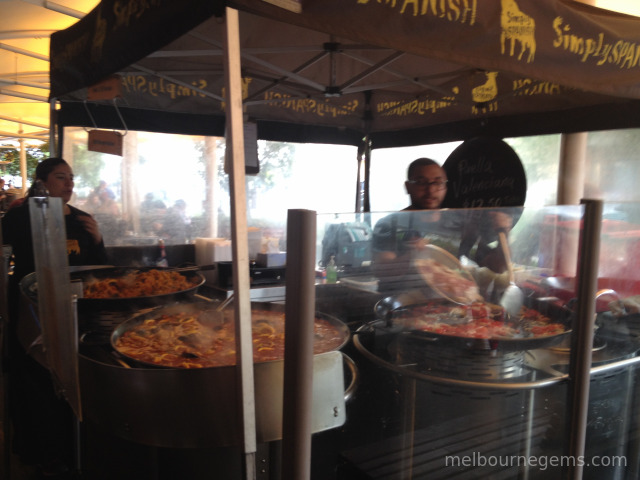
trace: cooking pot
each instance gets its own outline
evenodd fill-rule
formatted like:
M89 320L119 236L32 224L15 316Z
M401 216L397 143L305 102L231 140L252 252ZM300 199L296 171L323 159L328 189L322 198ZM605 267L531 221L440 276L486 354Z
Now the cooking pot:
M82 404L84 417L112 434L130 441L153 446L173 448L206 448L242 445L242 435L237 367L233 366L188 369L182 368L148 367L127 359L124 367L114 355L110 345L81 344L79 364ZM313 433L341 426L346 420L345 404L357 386L357 368L351 359L338 350L313 356L313 392L312 429ZM257 441L261 443L282 439L284 360L254 363L254 376ZM136 318L140 318L180 310L211 309L211 302L192 302L159 307ZM268 309L282 309L282 305L253 303L251 308ZM331 320L346 333L345 344L348 340L348 328L337 319ZM345 363L349 369L350 383L345 391Z
M404 315L411 314L412 310L435 302L445 308L460 308L455 303L439 300L426 300L422 303L412 303L415 297L405 295L387 297L379 301L374 309L378 319L378 326L384 325L388 328L395 329L404 335L408 335L424 341L425 345L431 344L441 346L449 346L459 348L487 350L521 351L551 346L560 342L571 333L571 323L574 312L567 307L545 302L536 302L532 299L528 300L530 307L550 317L552 322L564 325L564 331L548 335L534 336L515 336L511 337L495 336L487 338L475 338L434 332L417 329L404 328L400 320Z
M78 298L78 310L85 309L93 311L105 310L109 311L120 310L128 310L132 308L147 308L185 299L192 297L200 286L204 284L206 278L200 273L193 270L182 270L177 272L189 282L189 287L174 292L131 297L107 298ZM75 270L70 272L71 281L82 281L85 285L95 281L100 281L108 279L121 279L131 274L148 272L152 270L171 271L176 269L153 267L106 267Z
M205 281L204 276L196 271L188 270L180 272L191 284L188 288L168 293L122 298L78 298L78 311L96 312L101 311L133 311L145 308L154 307L168 303L191 298ZM104 280L110 278L120 279L131 273L140 272L146 272L152 270L161 270L171 271L172 269L152 267L130 268L131 267L92 266L88 267L69 267L73 292L75 282L88 283L95 280ZM20 283L22 294L33 303L37 303L38 295L36 273L34 272L25 276Z
M204 275L195 271L185 271L179 273L192 283L187 289L169 293L125 298L78 298L77 304L78 318L78 328L81 335L89 335L93 337L94 341L109 342L109 337L115 327L127 319L135 312L182 300L187 300L193 298L199 288L205 281ZM131 273L148 271L153 269L162 270L172 270L153 267L143 267L139 268L104 266L82 266L69 268L73 292L75 284L80 285L96 280L103 280L109 278L121 278ZM37 305L38 298L36 272L25 276L20 283L22 295L33 305Z
M168 368L172 366L140 360L139 356L129 355L119 347L119 341L129 332L151 320L156 320L165 316L170 317L182 314L182 318L191 317L198 319L195 323L214 324L212 329L206 329L208 334L216 336L216 332L220 332L223 324L229 322L233 323L233 308L229 307L223 312L217 312L215 302L198 301L186 303L176 303L153 309L133 316L116 327L111 336L111 345L115 351L126 358L126 362L130 362L143 367L155 367ZM320 342L327 339L318 338L318 333L315 339L317 353L324 353L327 349L336 350L342 349L349 339L350 334L348 328L344 323L332 316L317 312L316 318L328 323L334 334L330 346L321 346ZM284 306L279 304L260 302L252 302L252 311L260 320L262 312L272 312L284 316ZM227 346L235 352L235 341L232 329L225 331L232 334L223 337L222 341L230 344L221 347ZM156 327L156 330L161 330L165 333L176 326L175 322L173 327L165 324L164 327ZM173 338L175 345L185 346L180 338ZM196 356L192 353L186 353L184 360ZM165 353L174 353L174 349L169 347ZM221 336L217 335L216 339L221 342ZM188 342L191 338L183 338ZM192 332L192 336L198 335ZM219 315L225 313L229 315Z

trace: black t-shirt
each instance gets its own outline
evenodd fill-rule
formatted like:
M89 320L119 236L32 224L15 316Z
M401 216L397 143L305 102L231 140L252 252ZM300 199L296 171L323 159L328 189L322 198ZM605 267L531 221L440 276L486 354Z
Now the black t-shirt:
M428 234L432 234L440 230L441 216L439 211L403 211L393 213L379 220L374 227L372 240L373 242L372 247L374 252L391 251L400 256L412 249L412 243L421 238L425 238Z
M29 211L29 203L26 199L21 205L11 208L2 219L2 226L3 240L5 244L11 245L15 264L12 282L17 283L26 275L36 270L33 249L33 242ZM107 263L108 259L104 243L95 244L93 237L87 231L78 217L89 214L69 205L71 212L65 216L68 261L70 266L91 265L103 265Z
M450 243L452 239L457 250L457 238L459 229L457 225L452 224L457 218L452 211L428 210L406 210L392 213L381 219L375 224L372 237L372 249L375 255L381 252L393 252L398 257L406 257L383 269L378 269L378 290L382 292L387 291L406 290L412 288L424 287L425 283L420 274L413 269L410 258L404 255L415 249L415 242L420 239L426 239L430 242L451 251Z

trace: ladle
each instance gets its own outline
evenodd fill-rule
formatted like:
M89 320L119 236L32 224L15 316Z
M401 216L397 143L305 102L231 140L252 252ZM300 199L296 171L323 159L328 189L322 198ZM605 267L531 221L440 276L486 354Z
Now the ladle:
M504 308L508 316L512 318L518 318L523 304L524 296L522 290L518 287L516 285L508 242L504 231L498 232L499 238L499 242L503 252L508 272L508 279L509 283L502 296L499 304Z
M198 321L204 325L214 326L218 326L224 323L224 317L223 310L232 302L234 298L235 292L233 292L223 301L219 305L213 309L209 309L201 311L198 316Z

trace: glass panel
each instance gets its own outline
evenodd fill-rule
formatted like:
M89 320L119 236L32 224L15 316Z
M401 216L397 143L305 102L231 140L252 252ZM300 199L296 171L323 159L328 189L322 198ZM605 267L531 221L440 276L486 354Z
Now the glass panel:
M496 233L480 227L491 218L487 209L432 212L379 212L367 216L345 215L318 215L318 248L335 252L339 281L334 285L318 279L317 309L336 316L350 326L353 340L343 351L353 358L359 370L359 384L355 396L347 405L347 421L339 432L316 434L314 454L317 461L330 450L337 454L339 478L536 478L566 478L568 464L582 462L585 479L633 478L638 467L637 382L636 356L640 348L634 321L640 310L640 285L635 262L640 224L605 220L602 231L596 326L587 416L587 438L584 458L567 457L570 388L567 381L570 363L571 328L576 300L576 282L583 206L552 207L491 210L514 217L515 225L508 234L509 248L515 268L515 286L523 292L522 316L510 318L499 308L509 284L504 264L489 259L502 254ZM403 263L394 271L378 270L379 252L393 250ZM481 299L471 307L461 304L460 298L469 292L467 271L477 284ZM605 211L625 209L634 218L640 205L605 205ZM466 234L476 231L475 243L459 258ZM354 228L367 234L369 245L361 243L363 237L349 234ZM327 236L335 240L332 250L328 246ZM428 269L438 268L439 278Z
M407 207L410 203L404 184L409 164L415 159L423 157L431 158L441 165L461 142L453 142L449 143L398 148L374 149L371 154L370 197L371 211L388 211L401 210Z
M351 213L355 204L356 148L264 143L260 147L269 160L259 176L247 177L250 254L252 258L252 299L283 302L287 208L306 208L318 211L316 262L316 309L346 323L353 339L342 351L353 359L358 369L355 393L348 402L345 426L314 434L313 480L332 478L337 469L343 478L479 478L563 478L567 462L586 461L585 478L636 478L640 463L636 353L640 350L640 267L636 260L640 243L640 203L605 203L601 238L592 371L588 404L585 459L566 458L568 412L572 412L566 376L570 365L570 334L562 331L570 322L576 297L582 206L541 207L539 203L515 209L395 212L406 205L392 204L367 215ZM67 153L76 174L76 206L96 212L90 200L115 200L120 212L110 212L120 226L107 227L106 218L99 221L112 247L157 247L160 220L152 215L145 221L141 205L147 193L152 212L164 220L168 210L184 199L192 236L179 241L192 248L189 260L205 251L207 263L219 262L220 269L208 273L203 295L229 294L230 264L228 190L223 164L224 150L218 139L172 136L177 149L138 131L135 161L85 151L82 131ZM521 291L527 322L507 318L499 307L509 285L497 232L491 229L491 212L505 214L515 221L507 236L515 271L515 287ZM413 152L401 167L397 156L382 162L398 173L397 182L381 170L371 177L377 186L376 202L401 197L406 165L421 153ZM557 158L558 136L539 139L545 145L525 151L525 138L512 143L528 169L540 161ZM400 266L380 268L381 253L392 251L401 258ZM460 305L461 298L479 294L485 307ZM333 256L338 282L331 283L323 277ZM539 182L557 175L550 163L540 167ZM598 153L598 171L587 177L601 179L605 156ZM220 240L211 245L194 242L204 237ZM625 172L626 164L616 159L614 171ZM152 251L144 262L155 263L158 252ZM420 244L419 255L402 257ZM389 185L397 185L397 192L390 196ZM598 187L617 185L608 179ZM629 196L631 183L621 183ZM345 385L355 373L345 372ZM515 333L527 327L527 337ZM607 151L593 144L592 152Z
M432 158L442 166L451 154L462 142L451 142L449 143L400 148L374 149L372 153L371 184L371 206L373 211L384 211L401 210L408 206L410 202L404 187L408 165L413 160L422 157ZM525 170L527 182L527 196L525 202L526 206L537 207L556 204L558 167L560 155L561 135L546 135L504 139L519 157Z
M636 202L640 200L640 193L636 186L636 180L640 174L640 141L637 129L591 132L587 133L587 143L585 173L585 198L602 198L610 202ZM620 218L611 210L609 218Z
M130 131L124 137L123 157L87 151L87 131L66 128L64 157L72 164L75 176L75 196L70 203L96 216L107 246L156 245L161 238L168 245L192 244L199 237L230 237L230 203L228 177L224 168L224 139ZM247 215L250 228L283 230L288 209L309 209L319 212L354 211L357 173L357 148L348 146L279 143L260 140L259 144L260 173L246 176Z

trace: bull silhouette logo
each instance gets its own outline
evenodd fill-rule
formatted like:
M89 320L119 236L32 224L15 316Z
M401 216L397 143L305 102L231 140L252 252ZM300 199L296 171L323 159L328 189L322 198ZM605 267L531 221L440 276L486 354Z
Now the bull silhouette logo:
M505 54L507 40L510 41L510 48L509 55L514 57L516 45L519 41L521 49L517 59L521 61L526 50L528 52L527 63L533 62L536 50L535 33L535 22L533 18L523 13L519 8L515 0L501 0L501 17L500 21L501 29L501 54Z
M80 252L80 247L78 241L74 239L67 239L67 254L74 254L78 255L82 252Z
M496 79L498 72L494 71L485 72L486 77L486 81L484 84L477 86L472 89L472 100L477 103L485 103L495 99L498 93L498 89Z

